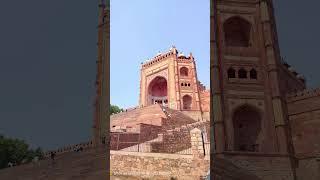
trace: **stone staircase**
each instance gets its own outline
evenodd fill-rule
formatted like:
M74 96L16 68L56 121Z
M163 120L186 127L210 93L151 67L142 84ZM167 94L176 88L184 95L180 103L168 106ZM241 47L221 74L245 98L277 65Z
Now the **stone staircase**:
M164 128L167 129L174 129L174 128L189 124L191 124L197 122L197 121L186 115L180 111L171 109L167 107L161 107L165 110L164 112L166 116L166 118L163 123Z
M118 114L112 115L110 118L110 125L111 129L113 129L118 126L119 127L125 127L129 126L133 127L140 123L155 125L161 126L162 121L162 118L166 118L165 114L164 114L160 105L156 104L154 105L148 106L140 108L135 109L127 112L123 112Z

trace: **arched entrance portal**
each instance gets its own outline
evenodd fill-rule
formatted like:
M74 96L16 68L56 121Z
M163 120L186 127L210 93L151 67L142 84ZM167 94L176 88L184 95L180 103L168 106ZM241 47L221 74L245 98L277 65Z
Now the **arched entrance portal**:
M188 95L184 95L186 96L183 96L183 109L186 110L190 110L192 106L192 97Z
M259 150L259 146L258 137L261 132L261 116L259 112L254 108L246 105L241 107L236 110L233 117L234 135L234 150L237 151L243 151L258 152Z
M235 17L230 18L223 24L225 35L225 41L227 46L240 47L249 47L250 45L250 38L251 24L243 18L237 16Z
M167 89L167 80L163 77L158 76L152 80L149 85L148 90L148 105L155 104L161 104L166 106L168 104Z

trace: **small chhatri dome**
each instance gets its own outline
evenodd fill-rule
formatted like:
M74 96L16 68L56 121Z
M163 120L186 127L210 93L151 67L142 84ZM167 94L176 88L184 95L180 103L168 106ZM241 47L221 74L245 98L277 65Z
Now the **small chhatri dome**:
M291 72L295 72L294 68L293 67L289 67L288 70Z
M169 51L175 52L177 55L178 51L174 45L173 44Z
M184 52L180 52L178 55L178 57L184 57L186 56L182 53Z
M301 80L305 80L305 78L302 74L298 74L297 77L297 78Z

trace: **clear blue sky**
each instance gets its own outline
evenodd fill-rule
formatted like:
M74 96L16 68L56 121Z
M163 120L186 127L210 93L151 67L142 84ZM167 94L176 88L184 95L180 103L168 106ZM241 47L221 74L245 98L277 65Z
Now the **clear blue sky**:
M209 88L210 74L210 33L210 5L209 0L194 1L190 0L111 0L111 7L110 34L111 42L110 87L110 93L111 103L119 106L123 108L132 107L138 105L139 98L140 78L140 64L146 60L151 58L159 52L167 51L173 44L181 52L188 55L191 51L196 60L198 78L203 84Z

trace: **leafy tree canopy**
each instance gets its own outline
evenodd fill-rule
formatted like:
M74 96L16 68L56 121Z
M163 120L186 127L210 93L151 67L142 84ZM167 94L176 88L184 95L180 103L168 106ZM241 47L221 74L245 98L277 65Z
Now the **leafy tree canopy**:
M121 112L123 112L123 109L115 105L110 105L110 115L115 114Z
M8 164L11 163L15 165L19 165L23 163L28 163L32 161L36 156L40 159L44 158L44 154L40 147L34 150L35 149L30 149L28 144L24 141L19 139L8 138L2 135L0 135L0 169L8 167Z

